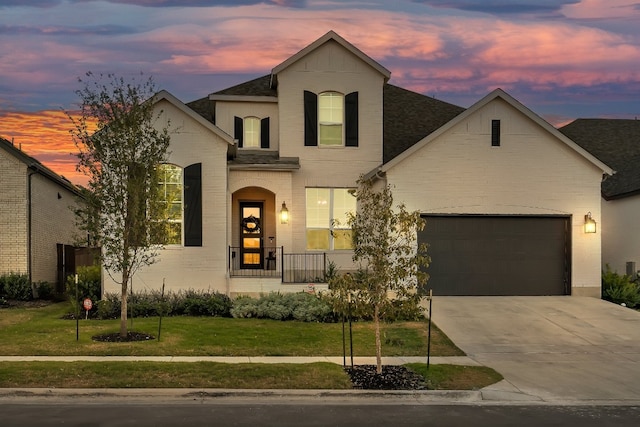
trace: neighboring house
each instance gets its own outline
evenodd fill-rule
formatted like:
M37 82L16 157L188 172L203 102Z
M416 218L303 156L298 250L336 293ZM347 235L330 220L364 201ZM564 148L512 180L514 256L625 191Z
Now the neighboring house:
M602 224L600 228L602 235L602 263L610 265L611 269L620 273L635 275L640 265L640 120L607 119L578 119L559 130L614 169L616 173L602 181Z
M73 273L75 266L74 242L79 236L72 207L76 206L80 193L78 189L66 179L58 175L22 151L7 140L0 138L0 274L13 273L28 274L31 283L43 281L58 285L58 291L62 290L60 282L65 273Z
M492 92L468 110L388 84L390 72L334 32L328 33L274 68L269 75L226 89L185 105L164 90L157 96L157 106L171 126L171 178L160 185L183 189L181 201L171 200L182 215L172 219L181 236L161 251L160 262L142 269L133 279L133 290L160 289L164 280L169 289L212 289L232 295L305 290L310 283L320 286L328 261L344 272L354 269L345 212L357 209L351 191L362 174L392 185L395 200L423 213L428 226L418 239L429 243L432 262L428 286L437 295L600 295L600 234L583 233L586 212L600 218L600 186L603 175L613 171L500 89ZM112 293L119 288L108 280L104 290Z

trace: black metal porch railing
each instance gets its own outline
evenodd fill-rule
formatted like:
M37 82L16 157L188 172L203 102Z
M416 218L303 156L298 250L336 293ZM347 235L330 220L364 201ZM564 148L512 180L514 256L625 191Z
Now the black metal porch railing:
M283 270L282 283L323 283L326 269L326 253L301 253L297 254L283 254Z
M229 247L229 273L231 277L264 277L281 278L282 283L323 283L326 269L326 253L310 253L290 254L284 253L284 247L264 247L260 255L261 262L250 265L243 264L241 257L241 247Z
M282 277L282 259L283 247L264 247L260 254L260 260L257 264L247 265L242 262L241 255L241 247L229 247L229 272L232 277Z

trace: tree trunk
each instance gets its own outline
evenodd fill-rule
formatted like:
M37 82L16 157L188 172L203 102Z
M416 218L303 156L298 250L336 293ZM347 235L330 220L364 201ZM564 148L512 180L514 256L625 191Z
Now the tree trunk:
M380 314L378 305L376 303L374 310L375 335L376 353L377 368L376 370L377 374L382 374L381 348L380 325Z
M128 282L129 278L128 272L123 271L122 277L121 294L121 310L120 333L120 337L124 339L128 336L127 325L127 300Z

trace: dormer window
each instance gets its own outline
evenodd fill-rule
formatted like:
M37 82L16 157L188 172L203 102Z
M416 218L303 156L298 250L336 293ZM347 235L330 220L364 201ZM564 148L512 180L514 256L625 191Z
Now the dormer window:
M245 117L243 123L244 132L243 143L244 148L260 148L260 119L256 117Z
M266 149L270 148L270 121L269 117L260 119L260 118L253 116L242 117L234 116L234 138L238 140L238 147L243 148Z

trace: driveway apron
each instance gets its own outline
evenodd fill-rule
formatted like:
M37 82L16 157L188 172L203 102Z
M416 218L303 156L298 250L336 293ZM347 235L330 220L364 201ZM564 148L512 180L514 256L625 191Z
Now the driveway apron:
M606 401L640 401L640 312L595 298L563 296L532 297L433 297L433 320L470 358L501 373L506 380L500 384L503 390L523 394L545 401L568 401L583 400Z

